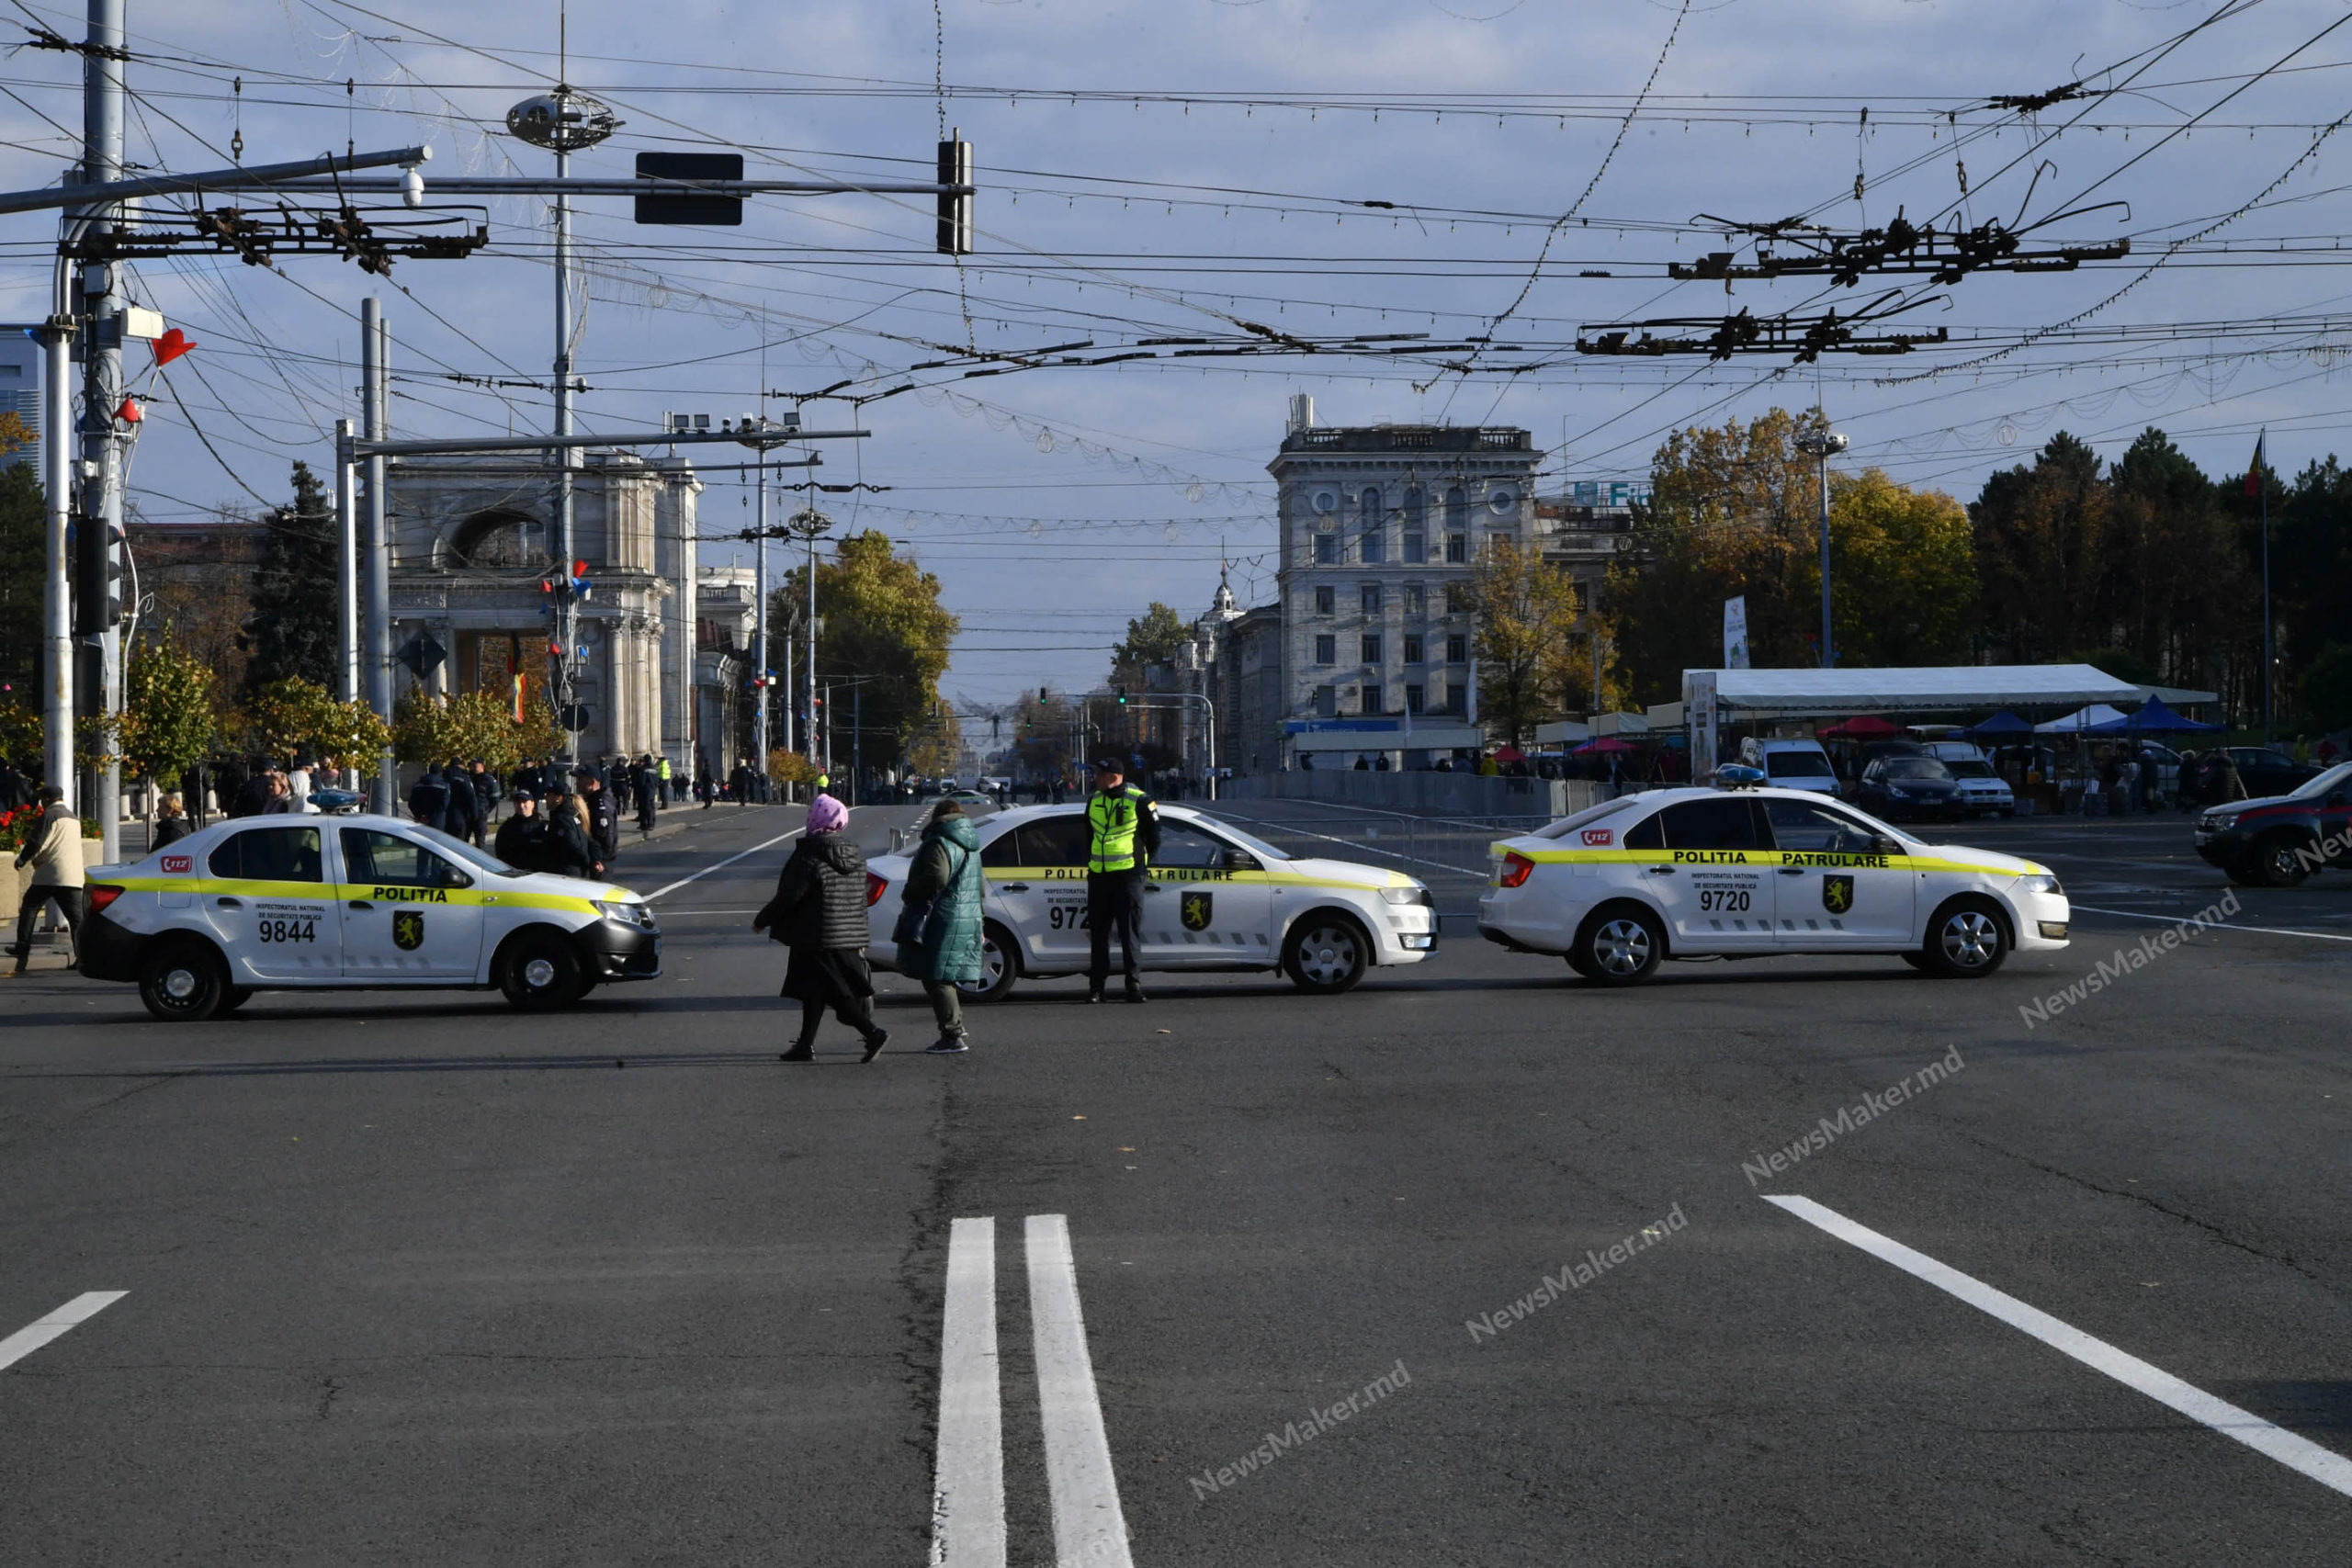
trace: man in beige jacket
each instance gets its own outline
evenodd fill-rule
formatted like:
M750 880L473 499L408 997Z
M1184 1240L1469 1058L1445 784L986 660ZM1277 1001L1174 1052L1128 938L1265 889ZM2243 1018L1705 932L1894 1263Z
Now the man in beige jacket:
M41 821L17 855L17 867L30 866L33 874L17 915L13 975L24 973L28 964L33 927L46 903L54 902L65 917L78 959L79 934L84 914L85 886L81 822L62 807L62 790L51 785L40 792Z

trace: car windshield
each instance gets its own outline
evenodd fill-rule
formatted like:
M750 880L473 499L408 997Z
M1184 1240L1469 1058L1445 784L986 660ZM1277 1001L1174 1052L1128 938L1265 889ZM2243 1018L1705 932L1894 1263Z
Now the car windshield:
M1826 754L1816 750L1791 750L1767 752L1765 759L1767 775L1773 778L1796 777L1830 777L1832 772Z
M414 824L403 824L408 830L417 832L438 851L460 859L471 866L492 874L510 877L529 874L526 871L507 864L494 856L439 829Z
M2341 763L2324 772L2297 788L2293 793L2292 798L2317 798L2352 784L2352 763Z
M1991 778L1995 776L1990 765L1981 760L1961 759L1947 761L1945 765L1955 778Z
M1596 820L1631 808L1637 803L1633 797L1606 801L1586 808L1553 822L1537 830L1532 836L1548 840L1556 840Z
M1923 756L1907 756L1888 759L1883 763L1882 770L1883 777L1910 781L1922 780L1950 780L1953 775L1943 762L1934 758Z
M1218 832L1229 838L1252 853L1268 860L1287 860L1292 858L1285 852L1220 818L1203 817L1201 820L1210 825ZM1170 823L1177 819L1171 817Z

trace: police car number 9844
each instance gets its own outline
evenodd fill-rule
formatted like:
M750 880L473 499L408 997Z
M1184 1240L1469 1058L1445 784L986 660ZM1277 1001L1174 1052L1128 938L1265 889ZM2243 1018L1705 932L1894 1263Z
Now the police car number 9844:
M2011 951L2052 950L2066 945L2070 908L2056 876L2041 864L1992 851L1923 842L1859 811L1810 792L1758 787L1657 790L1601 804L1536 832L1491 845L1489 884L1480 902L1481 936L1517 951L1564 956L1578 973L1598 985L1630 985L1649 978L1665 959L1838 953L1892 954L1929 974L1966 978L1993 973Z
M659 928L639 896L603 883L523 871L441 832L397 818L360 815L322 818L267 817L217 823L133 865L96 867L88 874L89 912L79 945L81 973L92 978L136 983L148 1010L164 1021L197 1021L237 1007L261 988L498 987L519 1008L549 1008L574 1002L597 984L660 976Z

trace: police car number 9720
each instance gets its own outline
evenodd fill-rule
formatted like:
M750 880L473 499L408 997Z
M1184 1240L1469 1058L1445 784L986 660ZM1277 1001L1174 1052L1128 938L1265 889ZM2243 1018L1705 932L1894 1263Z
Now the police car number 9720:
M1991 974L2011 950L2049 950L2065 946L2070 908L2056 877L2037 863L1989 851L1924 843L1858 811L1809 792L1759 787L1653 791L1602 804L1532 834L1494 843L1479 918L1482 937L1518 951L1560 955L1595 984L1629 985L1648 978L1664 959L1811 953L1889 953L1929 973L1959 978Z

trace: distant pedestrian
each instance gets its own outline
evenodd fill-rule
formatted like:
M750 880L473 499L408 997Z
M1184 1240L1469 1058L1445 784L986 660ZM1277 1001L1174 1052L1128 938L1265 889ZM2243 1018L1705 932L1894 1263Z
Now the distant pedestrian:
M635 789L637 823L642 834L650 836L656 824L658 806L655 787L650 767L640 766Z
M1141 918L1144 878L1151 855L1159 850L1159 825L1154 803L1146 792L1125 782L1124 763L1108 756L1094 763L1096 790L1088 799L1089 858L1086 883L1090 939L1089 1002L1102 1002L1109 976L1109 945L1114 931L1120 944L1125 999L1134 1004L1147 1000L1140 982Z
M83 842L80 821L64 807L62 788L51 784L40 792L40 820L27 835L15 861L18 869L29 868L30 875L17 913L13 974L21 975L28 968L33 927L46 906L54 903L65 919L76 962L85 908Z
M599 863L599 871L617 857L618 831L616 802L594 769L583 765L573 773L581 790L578 799L585 816L587 838Z
M409 792L408 805L411 817L422 825L438 829L444 827L447 818L449 788L438 763L429 766Z
M192 829L182 806L183 796L177 791L162 795L149 848L151 852L186 838Z
M443 770L446 790L445 818L441 827L448 835L463 842L473 840L478 807L476 795L464 769L458 762L452 761Z
M872 1016L873 987L865 951L869 938L864 856L845 831L849 812L840 801L821 795L809 807L806 830L783 868L775 896L755 916L752 926L789 948L787 969L780 994L801 1002L802 1019L797 1041L779 1059L793 1062L811 1062L816 1033L827 1007L864 1038L864 1061L874 1061L889 1037Z
M961 1010L958 984L977 985L984 978L982 943L982 878L975 829L956 800L943 800L924 829L904 891L901 917L894 935L896 966L901 974L921 982L934 1012L940 1036L927 1050L932 1054L959 1054L967 1049L968 1039Z
M498 829L492 852L497 859L522 871L534 872L544 869L547 830L545 821L538 816L537 795L526 787L517 789L513 795L514 814Z
M541 863L537 869L559 875L585 879L594 876L599 869L587 836L583 819L572 796L560 791L548 797Z

